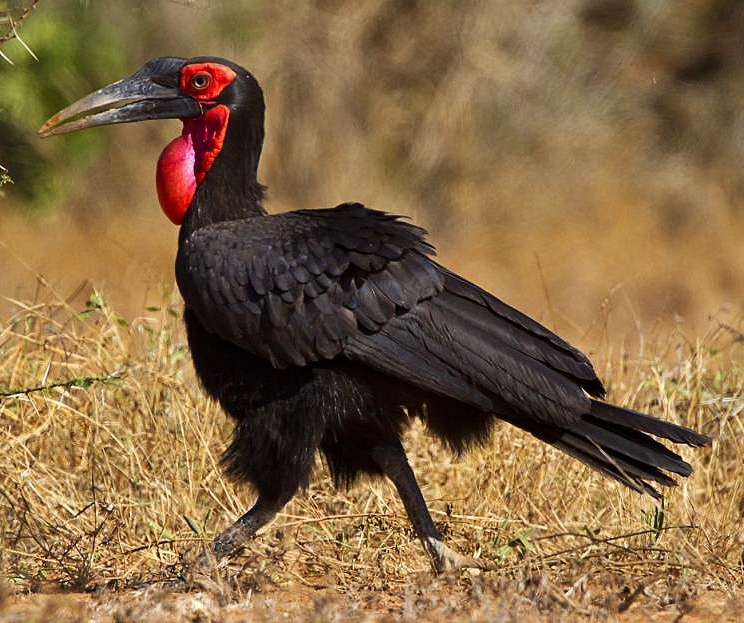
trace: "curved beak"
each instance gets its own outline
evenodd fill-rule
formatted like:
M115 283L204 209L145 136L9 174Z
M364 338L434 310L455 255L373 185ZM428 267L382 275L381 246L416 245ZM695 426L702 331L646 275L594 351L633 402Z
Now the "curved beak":
M154 119L175 118L183 119L202 115L202 110L197 101L178 90L178 66L183 64L183 59L169 58L151 62L131 76L102 88L86 96L62 110L46 121L39 130L39 136L44 137L66 133L86 128L109 124L123 123Z

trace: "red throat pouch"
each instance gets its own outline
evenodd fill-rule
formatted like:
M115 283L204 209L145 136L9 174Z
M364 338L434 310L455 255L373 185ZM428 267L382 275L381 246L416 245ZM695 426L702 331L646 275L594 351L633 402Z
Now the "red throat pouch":
M229 118L229 108L224 105L216 105L201 116L193 119L183 119L183 133L167 145L158 160L156 172L156 186L161 207L170 220L175 224L180 225L200 183L202 182L222 148Z

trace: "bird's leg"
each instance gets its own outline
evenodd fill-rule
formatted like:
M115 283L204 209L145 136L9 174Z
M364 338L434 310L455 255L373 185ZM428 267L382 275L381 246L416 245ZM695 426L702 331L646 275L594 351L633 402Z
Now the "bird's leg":
M482 567L476 561L460 554L445 545L433 521L402 446L376 446L371 451L371 456L387 476L394 484L417 534L421 540L432 561L433 568L437 573L469 567Z
M211 544L195 560L190 570L191 574L205 574L217 567L220 561L237 553L246 541L253 537L258 530L273 520L276 514L282 506L259 496L253 507L243 515L232 525L215 538Z

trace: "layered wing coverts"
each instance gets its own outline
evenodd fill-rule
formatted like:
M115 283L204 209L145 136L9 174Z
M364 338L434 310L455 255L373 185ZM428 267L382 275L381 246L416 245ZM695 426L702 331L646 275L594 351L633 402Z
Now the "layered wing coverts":
M384 213L369 210L358 204L344 204L334 209L291 212L270 217L259 217L211 225L197 230L181 242L175 274L184 298L206 329L260 356L268 358L275 367L302 366L314 361L337 357L352 334L376 332L393 317L411 309L420 301L433 296L441 290L443 280L426 256L433 250L423 239L423 230Z

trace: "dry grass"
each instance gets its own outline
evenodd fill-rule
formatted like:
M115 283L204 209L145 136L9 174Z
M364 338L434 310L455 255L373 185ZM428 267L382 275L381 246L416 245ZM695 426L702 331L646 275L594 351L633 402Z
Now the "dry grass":
M741 585L744 454L741 446L744 378L742 318L720 319L710 333L693 345L675 334L659 345L664 359L636 361L629 353L603 362L613 381L612 399L706 431L717 438L712 450L684 451L697 468L693 476L668 492L663 507L601 479L574 461L505 425L497 430L491 442L456 460L416 425L405 442L425 494L449 543L459 550L496 563L499 571L434 580L392 488L385 483L358 486L347 493L334 490L323 468L318 470L310 490L294 500L211 590L178 596L167 587L204 540L227 525L251 503L251 495L224 480L216 463L231 425L195 384L175 303L171 301L127 322L93 294L83 307L57 302L22 305L0 326L0 416L2 453L0 489L1 561L8 582L2 599L10 622L19 611L43 621L45 609L70 604L70 622L88 607L94 620L200 620L247 616L272 621L279 606L293 619L378 620L424 618L465 611L474 620L518 620L523 616L603 616L632 607L644 611L685 613L709 593L719 599L717 612L741 612L733 599ZM58 592L93 592L93 596L22 600L12 595Z

